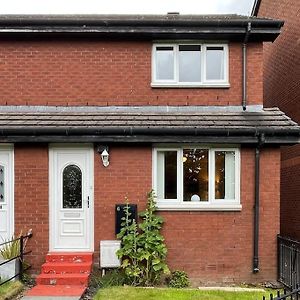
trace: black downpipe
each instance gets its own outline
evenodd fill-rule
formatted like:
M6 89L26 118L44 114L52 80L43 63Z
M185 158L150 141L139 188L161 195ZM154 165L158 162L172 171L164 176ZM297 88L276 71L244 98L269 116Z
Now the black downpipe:
M251 14L252 18L253 16L257 17L258 15L259 9L261 4L261 0L255 0L252 10Z
M259 219L260 197L260 150L262 146L264 143L265 139L263 134L259 135L259 140L255 150L255 195L254 216L254 245L253 266L253 273L258 273L259 271Z
M244 111L246 110L247 102L247 44L251 30L251 22L248 22L247 28L244 40L242 47L242 106Z

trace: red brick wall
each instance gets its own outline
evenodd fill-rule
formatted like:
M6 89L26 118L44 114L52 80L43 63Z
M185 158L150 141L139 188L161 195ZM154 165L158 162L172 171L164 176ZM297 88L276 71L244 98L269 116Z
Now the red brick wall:
M152 42L137 42L87 41L79 40L77 41L1 41L0 62L0 105L108 105L241 105L241 45L237 43L230 43L230 88L212 89L183 89L151 88L151 56ZM248 82L249 104L262 104L262 43L249 45L248 58Z
M276 280L276 235L279 230L279 182L280 154L279 149L263 149L261 156L261 190L260 249L260 274L252 275L253 239L254 172L254 149L243 148L241 155L241 200L243 207L241 212L160 212L165 220L163 231L168 248L168 262L172 269L182 269L188 272L194 283L251 282L270 280ZM108 168L104 168L100 160L99 154L95 152L94 158L95 196L95 259L99 258L99 240L115 239L115 204L123 202L126 195L131 203L137 203L139 211L145 208L147 192L152 188L152 149L150 145L136 147L118 145L110 147L110 164ZM34 272L38 272L48 250L49 231L48 224L48 149L46 145L36 146L15 145L15 184L16 230L33 228L34 235L27 248L34 250L28 260L34 264Z
M243 208L241 212L160 212L165 220L163 232L168 248L168 259L171 269L181 268L188 272L194 283L233 282L256 282L276 279L276 236L279 231L279 184L280 154L279 149L262 150L261 161L261 187L260 262L261 273L252 275L253 239L254 172L254 149L243 149L241 158L242 162L241 195ZM122 203L127 195L131 203L137 203L139 211L144 208L146 200L146 194L151 188L151 148L146 146L141 148L121 147L110 147L111 163L107 169L103 167L99 161L99 155L95 154L95 239L96 257L98 257L99 241L103 239L115 239L114 231L115 221L114 211L116 203Z
M264 96L265 106L277 106L298 123L300 123L300 72L300 36L299 31L300 21L299 17L300 3L298 0L284 0L280 1L262 0L259 16L278 18L285 20L285 24L280 35L273 44L269 43L264 45ZM300 205L300 178L298 169L300 168L299 157L300 159L300 145L289 147L284 147L282 153L282 165L283 167L281 177L281 233L295 238L300 239L300 217L299 213Z
M277 149L263 150L261 157L261 204L260 213L261 217L259 251L261 272L255 275L252 274L253 247L253 217L254 195L254 149L243 149L241 156L241 203L243 207L241 212L181 212L163 213L166 221L164 231L169 251L169 260L171 267L183 269L188 272L195 283L203 283L207 284L217 282L229 283L234 282L259 282L276 279L276 235L279 231L279 173L280 153Z
M130 203L138 203L138 209L144 209L146 202L146 193L151 190L152 182L152 151L151 146L141 146L137 148L128 146L120 146L118 147L110 147L110 164L108 168L103 167L99 154L95 152L94 160L95 178L94 194L95 202L95 247L96 257L99 258L99 241L107 239L115 239L115 204L120 203L125 203L125 197L127 197Z
M30 239L27 246L27 250L32 250L32 253L28 255L25 259L32 263L34 267L32 271L37 272L39 268L45 259L45 255L49 250L49 227L48 182L48 145L42 144L33 146L29 145L22 145L16 144L14 152L15 164L15 231L17 235L21 231L25 234L29 229L33 229L33 238Z

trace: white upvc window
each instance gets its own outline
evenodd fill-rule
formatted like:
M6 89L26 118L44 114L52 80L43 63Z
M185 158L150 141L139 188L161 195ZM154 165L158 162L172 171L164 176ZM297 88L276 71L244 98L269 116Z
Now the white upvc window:
M151 85L154 87L229 87L228 64L228 44L213 44L191 43L178 43L162 44L158 43L153 45L152 54L152 81Z
M153 187L157 197L157 207L161 210L223 210L236 211L241 210L240 197L240 150L236 147L228 147L196 146L170 147L168 148L159 146L153 149Z

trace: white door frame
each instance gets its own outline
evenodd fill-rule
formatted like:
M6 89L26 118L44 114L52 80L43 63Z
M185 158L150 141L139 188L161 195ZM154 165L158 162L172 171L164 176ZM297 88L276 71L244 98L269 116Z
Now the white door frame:
M0 211L5 209L8 213L7 228L8 226L7 235L2 238L9 239L14 235L14 208L14 144L0 144L0 154L7 155L7 162L2 161L6 171L4 175L5 192L4 196L6 200L5 204L6 208L0 202ZM0 243L2 242L0 238ZM0 233L1 238L1 232Z
M79 252L94 251L94 153L93 144L50 144L49 147L49 251L62 252ZM55 211L55 193L54 188L55 176L57 176L56 158L58 153L61 152L61 153L66 152L70 153L74 152L76 155L76 151L83 151L87 153L89 158L87 168L87 175L89 179L89 209L87 210L88 214L86 222L87 222L87 233L89 236L89 243L85 249L80 248L68 249L57 248L55 245L55 228L56 228L55 224L57 216ZM83 205L87 205L87 199L83 199Z

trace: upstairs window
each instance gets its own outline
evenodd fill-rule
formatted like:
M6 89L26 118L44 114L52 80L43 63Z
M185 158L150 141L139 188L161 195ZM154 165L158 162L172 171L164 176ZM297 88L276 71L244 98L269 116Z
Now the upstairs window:
M156 44L153 46L152 63L152 86L181 87L228 87L228 46L224 44L220 45L215 44L211 45L205 44L186 44Z

